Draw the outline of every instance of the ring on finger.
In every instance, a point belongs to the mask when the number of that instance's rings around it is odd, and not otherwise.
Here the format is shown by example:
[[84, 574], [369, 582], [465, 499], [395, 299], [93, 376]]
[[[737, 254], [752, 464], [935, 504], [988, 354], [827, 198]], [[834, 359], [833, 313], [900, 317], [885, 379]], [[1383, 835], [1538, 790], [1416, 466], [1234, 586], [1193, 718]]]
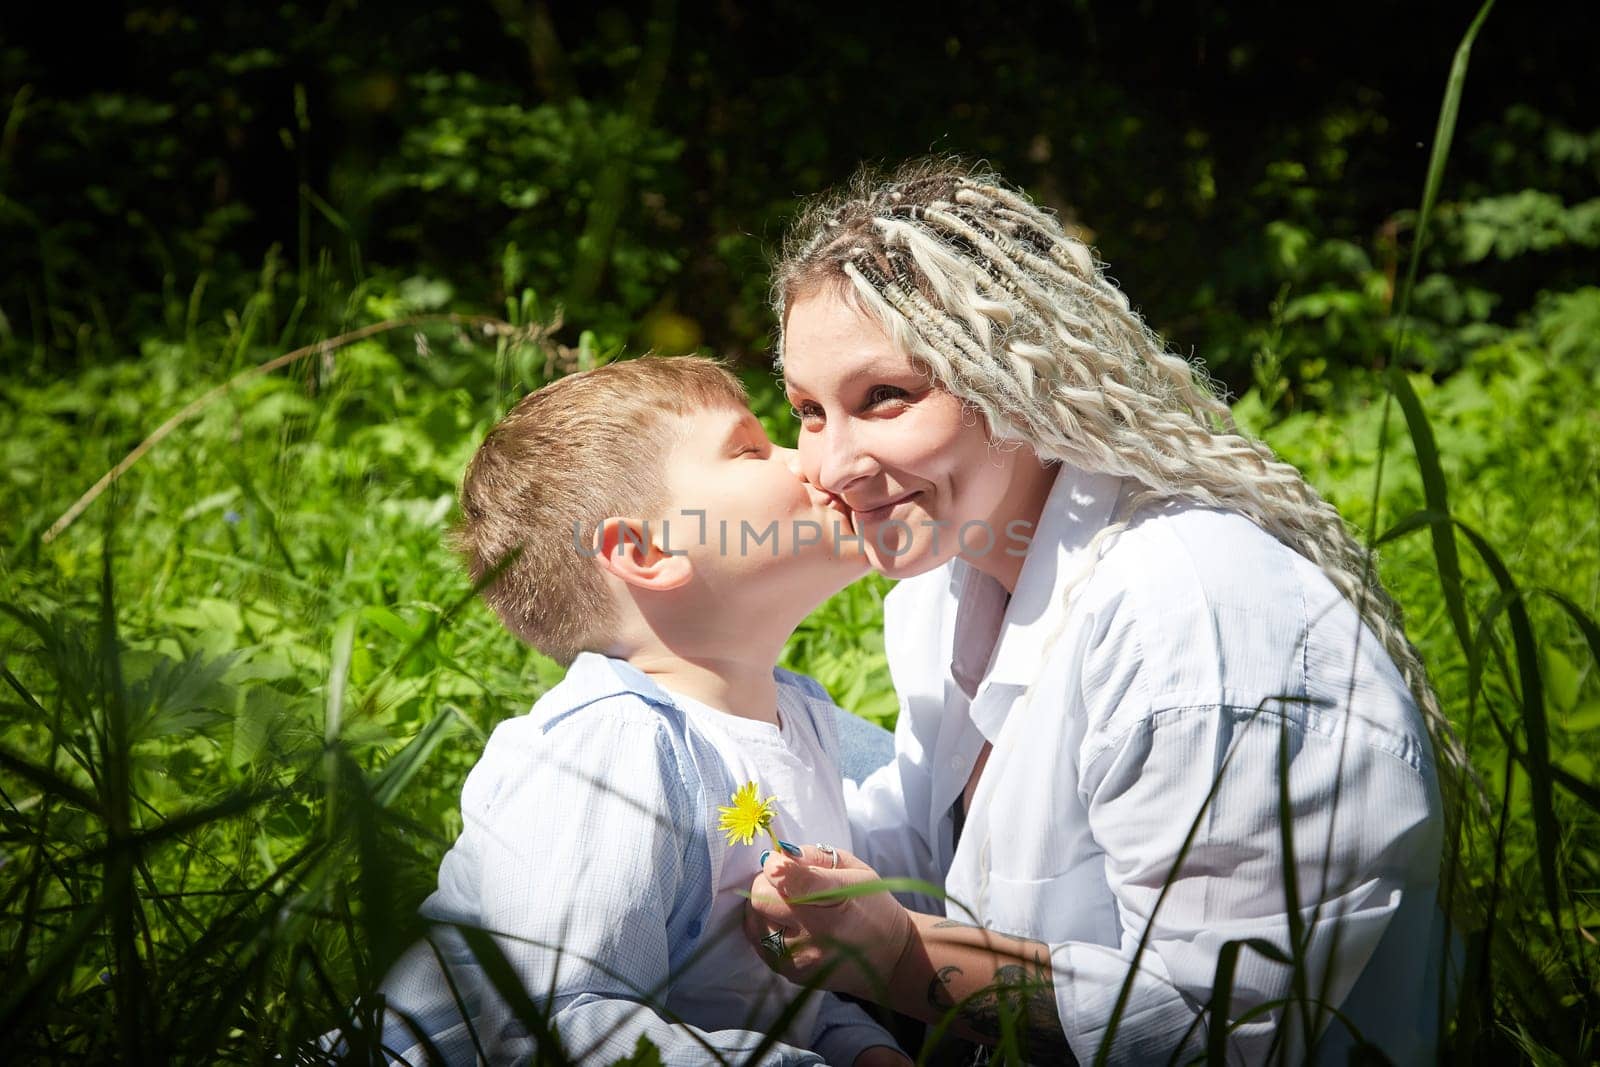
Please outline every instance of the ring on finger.
[[830, 845], [824, 844], [817, 844], [813, 847], [826, 854], [830, 857], [830, 869], [838, 869], [838, 854], [836, 848]]
[[783, 928], [778, 927], [770, 930], [760, 941], [761, 946], [777, 959], [784, 959], [788, 954], [788, 947], [785, 941]]

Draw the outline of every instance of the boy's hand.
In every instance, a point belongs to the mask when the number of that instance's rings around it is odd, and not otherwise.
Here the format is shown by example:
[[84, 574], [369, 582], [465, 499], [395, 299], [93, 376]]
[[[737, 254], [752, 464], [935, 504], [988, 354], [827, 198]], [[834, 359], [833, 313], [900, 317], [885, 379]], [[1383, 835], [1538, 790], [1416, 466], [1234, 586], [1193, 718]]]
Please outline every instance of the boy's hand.
[[897, 1048], [886, 1046], [872, 1046], [862, 1051], [854, 1060], [853, 1067], [911, 1067], [912, 1061], [907, 1055]]

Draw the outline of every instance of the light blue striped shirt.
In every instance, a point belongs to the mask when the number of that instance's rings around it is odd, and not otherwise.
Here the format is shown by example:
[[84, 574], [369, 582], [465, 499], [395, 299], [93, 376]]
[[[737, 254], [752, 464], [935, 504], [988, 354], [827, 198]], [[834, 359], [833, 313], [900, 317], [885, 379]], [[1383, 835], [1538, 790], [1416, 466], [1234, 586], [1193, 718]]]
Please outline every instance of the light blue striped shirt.
[[[713, 938], [705, 928], [724, 848], [711, 819], [737, 786], [721, 759], [667, 692], [627, 662], [587, 653], [576, 658], [564, 680], [537, 702], [530, 713], [499, 725], [467, 780], [462, 795], [463, 832], [441, 864], [438, 887], [421, 908], [426, 918], [491, 930], [507, 961], [571, 1060], [604, 1064], [631, 1054], [642, 1035], [659, 1047], [664, 1064], [702, 1064], [719, 1060], [777, 1065], [851, 1064], [860, 1050], [894, 1041], [858, 1007], [821, 992], [810, 1051], [779, 1044], [752, 1060], [765, 1035], [753, 1029], [701, 1029], [669, 1018], [672, 981]], [[439, 925], [428, 944], [415, 945], [390, 972], [382, 987], [389, 1004], [384, 1043], [413, 1063], [427, 1059], [420, 1032], [448, 1062], [525, 1060], [536, 1051], [536, 1039], [491, 982], [453, 926]], [[775, 669], [785, 708], [806, 708], [827, 755], [838, 765], [837, 710], [817, 682]]]

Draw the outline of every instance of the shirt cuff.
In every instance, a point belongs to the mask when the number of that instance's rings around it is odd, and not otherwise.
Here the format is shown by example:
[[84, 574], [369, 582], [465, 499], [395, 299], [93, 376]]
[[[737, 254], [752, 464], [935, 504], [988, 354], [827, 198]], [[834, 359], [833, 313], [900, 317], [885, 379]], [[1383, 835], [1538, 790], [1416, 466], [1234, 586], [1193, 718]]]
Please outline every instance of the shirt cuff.
[[[1188, 1060], [1205, 1052], [1206, 1026], [1199, 1018], [1204, 1008], [1166, 978], [1159, 956], [1147, 949], [1118, 1021], [1107, 1065]], [[1108, 947], [1082, 943], [1068, 943], [1053, 947], [1051, 955], [1057, 1009], [1069, 1047], [1080, 1064], [1094, 1063], [1128, 974], [1130, 960]], [[1177, 1054], [1179, 1047], [1192, 1056]]]
[[826, 1005], [822, 1014], [823, 1022], [819, 1027], [813, 1043], [813, 1049], [830, 1067], [851, 1067], [857, 1057], [868, 1048], [886, 1046], [899, 1050], [899, 1046], [888, 1030], [876, 1022], [858, 1005], [836, 999], [832, 1005]]

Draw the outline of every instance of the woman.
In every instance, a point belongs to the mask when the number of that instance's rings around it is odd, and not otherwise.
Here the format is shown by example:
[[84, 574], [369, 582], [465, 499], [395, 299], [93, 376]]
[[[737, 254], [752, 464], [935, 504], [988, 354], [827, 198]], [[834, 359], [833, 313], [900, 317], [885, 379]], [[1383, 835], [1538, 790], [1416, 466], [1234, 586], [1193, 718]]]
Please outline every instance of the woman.
[[[1165, 1062], [1177, 1049], [1204, 1050], [1209, 1027], [1227, 1024], [1232, 1058], [1340, 1061], [1362, 1039], [1400, 1063], [1428, 1059], [1436, 1039], [1440, 932], [1435, 898], [1443, 821], [1440, 786], [1465, 764], [1389, 600], [1335, 510], [1263, 444], [1239, 435], [1224, 404], [1187, 362], [1165, 351], [1078, 239], [992, 174], [922, 163], [815, 204], [799, 222], [774, 278], [785, 384], [799, 421], [803, 473], [846, 503], [876, 569], [902, 581], [885, 602], [886, 650], [901, 706], [895, 758], [852, 798], [855, 856], [839, 848], [771, 858], [753, 887], [745, 931], [781, 972], [875, 1000], [990, 1044], [1020, 1036], [1036, 1062], [1091, 1061], [1104, 1042], [1113, 1062]], [[866, 894], [817, 905], [790, 900], [882, 877], [909, 876], [944, 886], [945, 901]], [[1234, 961], [1228, 1010], [1209, 1013], [1221, 958]]]

